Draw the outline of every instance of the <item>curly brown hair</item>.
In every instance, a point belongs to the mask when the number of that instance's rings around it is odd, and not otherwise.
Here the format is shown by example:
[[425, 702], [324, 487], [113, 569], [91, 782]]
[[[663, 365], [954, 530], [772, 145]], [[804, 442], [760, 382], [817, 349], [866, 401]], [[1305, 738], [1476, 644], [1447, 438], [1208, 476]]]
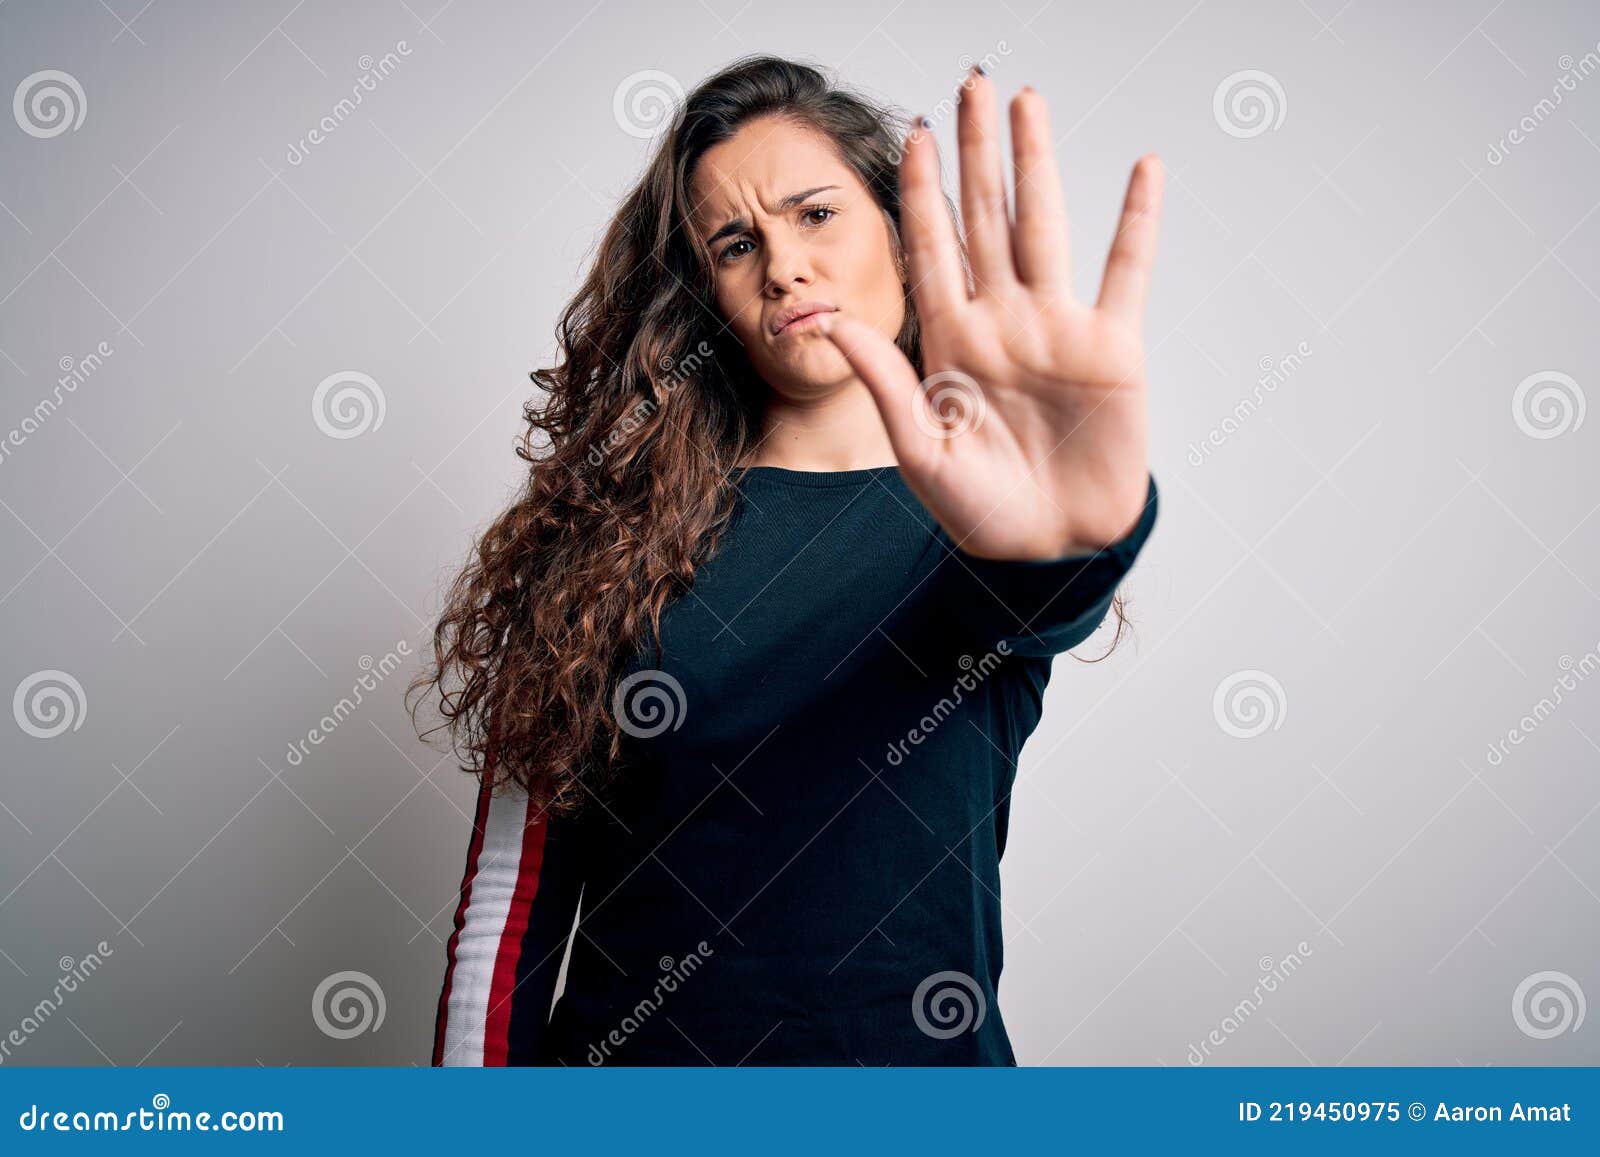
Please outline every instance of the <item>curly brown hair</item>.
[[[522, 785], [536, 807], [557, 815], [573, 814], [614, 780], [622, 761], [622, 731], [611, 711], [611, 693], [651, 631], [659, 648], [662, 609], [691, 586], [697, 568], [711, 556], [734, 511], [737, 469], [759, 442], [766, 389], [713, 303], [713, 256], [691, 227], [690, 181], [701, 156], [755, 117], [778, 116], [825, 133], [886, 214], [895, 260], [902, 260], [898, 166], [908, 121], [901, 113], [838, 84], [810, 63], [757, 54], [734, 61], [688, 94], [639, 180], [608, 225], [584, 283], [559, 316], [557, 365], [529, 374], [544, 393], [523, 405], [526, 430], [514, 452], [528, 465], [526, 486], [482, 535], [449, 590], [434, 636], [434, 661], [406, 689], [437, 691], [444, 725], [470, 773]], [[920, 329], [910, 293], [897, 343], [921, 376]], [[1120, 594], [1113, 605], [1119, 641], [1125, 620]], [[536, 454], [534, 432], [546, 435]]]

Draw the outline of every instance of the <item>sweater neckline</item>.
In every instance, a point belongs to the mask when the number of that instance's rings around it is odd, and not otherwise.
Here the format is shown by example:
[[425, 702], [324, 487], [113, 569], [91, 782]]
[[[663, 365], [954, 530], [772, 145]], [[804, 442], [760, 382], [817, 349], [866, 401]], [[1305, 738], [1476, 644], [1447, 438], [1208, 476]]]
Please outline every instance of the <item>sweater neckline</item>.
[[837, 471], [806, 471], [774, 466], [760, 465], [743, 468], [742, 477], [745, 481], [754, 480], [789, 486], [814, 488], [860, 485], [899, 469], [897, 463], [879, 466]]

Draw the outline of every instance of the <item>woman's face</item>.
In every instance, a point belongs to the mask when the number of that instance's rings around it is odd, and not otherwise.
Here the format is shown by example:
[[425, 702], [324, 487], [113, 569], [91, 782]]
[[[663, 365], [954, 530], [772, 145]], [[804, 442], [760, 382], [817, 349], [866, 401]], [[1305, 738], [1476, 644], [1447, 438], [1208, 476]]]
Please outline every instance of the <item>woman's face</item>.
[[757, 372], [775, 390], [798, 401], [826, 394], [855, 376], [846, 360], [812, 322], [800, 321], [774, 333], [785, 311], [811, 301], [853, 315], [895, 338], [904, 322], [905, 290], [886, 214], [824, 134], [777, 115], [749, 120], [735, 135], [704, 153], [691, 176], [689, 192], [695, 206], [692, 225], [710, 249], [718, 308]]

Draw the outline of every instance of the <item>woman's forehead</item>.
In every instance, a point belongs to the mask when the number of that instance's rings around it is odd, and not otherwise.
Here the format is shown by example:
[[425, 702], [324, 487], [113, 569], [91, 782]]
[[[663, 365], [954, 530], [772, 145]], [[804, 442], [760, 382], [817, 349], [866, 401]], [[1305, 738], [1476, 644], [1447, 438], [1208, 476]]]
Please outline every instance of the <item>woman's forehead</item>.
[[765, 118], [747, 123], [734, 136], [708, 150], [697, 163], [689, 184], [696, 225], [707, 235], [731, 218], [773, 212], [782, 200], [799, 191], [820, 186], [836, 186], [847, 193], [863, 187], [853, 171], [839, 157], [831, 141], [822, 133], [780, 118]]

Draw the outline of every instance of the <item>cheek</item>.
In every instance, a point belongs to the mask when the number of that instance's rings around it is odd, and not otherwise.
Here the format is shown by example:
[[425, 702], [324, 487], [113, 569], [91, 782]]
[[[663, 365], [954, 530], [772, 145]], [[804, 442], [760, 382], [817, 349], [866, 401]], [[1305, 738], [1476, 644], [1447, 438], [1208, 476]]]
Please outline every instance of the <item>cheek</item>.
[[862, 262], [858, 269], [859, 284], [865, 299], [861, 304], [869, 310], [882, 329], [891, 335], [898, 330], [903, 317], [904, 291], [891, 253], [885, 253], [869, 262]]
[[892, 242], [884, 226], [859, 233], [848, 240], [854, 282], [881, 312], [903, 299], [903, 292], [892, 249]]
[[719, 310], [731, 329], [742, 339], [747, 340], [749, 335], [759, 325], [760, 309], [760, 296], [745, 286], [742, 279], [735, 275], [724, 275], [717, 278], [716, 297]]

